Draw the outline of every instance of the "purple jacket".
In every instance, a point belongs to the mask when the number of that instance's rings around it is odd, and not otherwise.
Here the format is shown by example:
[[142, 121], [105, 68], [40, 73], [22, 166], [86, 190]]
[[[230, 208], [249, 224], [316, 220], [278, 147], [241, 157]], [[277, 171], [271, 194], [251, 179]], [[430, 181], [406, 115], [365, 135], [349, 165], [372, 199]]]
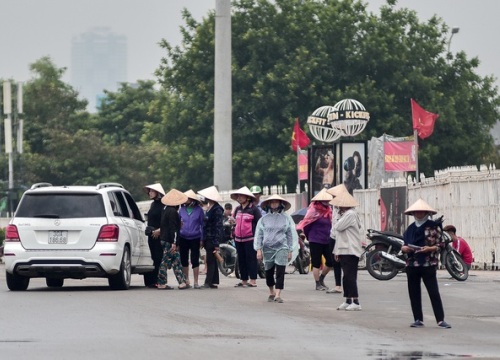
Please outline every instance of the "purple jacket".
[[179, 235], [183, 238], [189, 240], [199, 240], [202, 238], [203, 234], [204, 217], [205, 217], [203, 209], [199, 206], [195, 206], [189, 215], [185, 206], [181, 206], [179, 211], [179, 215], [181, 219], [181, 227]]
[[330, 232], [332, 224], [331, 220], [327, 218], [323, 217], [309, 224], [304, 228], [304, 232], [309, 242], [317, 243], [322, 244], [329, 244], [330, 238]]

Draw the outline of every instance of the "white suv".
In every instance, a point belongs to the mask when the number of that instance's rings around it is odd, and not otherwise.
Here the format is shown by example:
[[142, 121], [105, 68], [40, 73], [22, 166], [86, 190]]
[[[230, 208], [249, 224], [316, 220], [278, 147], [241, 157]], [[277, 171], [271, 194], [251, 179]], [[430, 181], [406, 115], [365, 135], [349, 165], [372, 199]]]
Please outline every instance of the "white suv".
[[89, 277], [107, 277], [111, 289], [129, 289], [132, 273], [142, 273], [154, 270], [145, 232], [146, 225], [136, 203], [130, 194], [118, 183], [105, 183], [94, 186], [53, 186], [47, 183], [37, 183], [24, 193], [15, 214], [6, 229], [4, 254], [7, 286], [11, 290], [26, 290], [32, 277], [45, 277], [47, 286], [52, 287], [62, 287], [65, 278], [82, 279]]

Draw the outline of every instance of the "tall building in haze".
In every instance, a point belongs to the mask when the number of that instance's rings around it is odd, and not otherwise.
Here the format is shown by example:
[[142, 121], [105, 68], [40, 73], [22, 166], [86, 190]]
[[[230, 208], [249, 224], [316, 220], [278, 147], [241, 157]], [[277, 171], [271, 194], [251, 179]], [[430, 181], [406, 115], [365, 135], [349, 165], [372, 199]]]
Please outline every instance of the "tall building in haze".
[[104, 90], [115, 91], [119, 88], [119, 83], [127, 81], [127, 40], [125, 36], [114, 34], [109, 28], [104, 27], [94, 28], [87, 32], [73, 37], [71, 51], [71, 85], [79, 92], [81, 97], [86, 98], [89, 102], [87, 110], [94, 113], [104, 95]]

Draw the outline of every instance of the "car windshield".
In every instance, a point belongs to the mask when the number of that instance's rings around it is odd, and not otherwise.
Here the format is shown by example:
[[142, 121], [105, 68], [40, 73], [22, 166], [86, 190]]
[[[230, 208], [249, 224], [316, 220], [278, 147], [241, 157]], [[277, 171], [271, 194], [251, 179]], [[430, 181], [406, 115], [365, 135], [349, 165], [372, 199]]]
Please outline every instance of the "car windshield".
[[45, 194], [25, 194], [16, 212], [16, 217], [29, 217], [52, 218], [79, 218], [102, 217], [106, 216], [101, 194], [73, 194], [47, 193]]

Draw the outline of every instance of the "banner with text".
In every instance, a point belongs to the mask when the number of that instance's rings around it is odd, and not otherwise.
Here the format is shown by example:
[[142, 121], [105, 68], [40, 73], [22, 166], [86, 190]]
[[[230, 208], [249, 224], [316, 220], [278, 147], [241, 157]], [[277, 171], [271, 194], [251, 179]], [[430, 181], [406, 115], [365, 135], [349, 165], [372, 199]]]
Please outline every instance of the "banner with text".
[[393, 137], [388, 135], [384, 135], [384, 167], [386, 172], [399, 172], [416, 171], [417, 151], [413, 136], [405, 137]]

